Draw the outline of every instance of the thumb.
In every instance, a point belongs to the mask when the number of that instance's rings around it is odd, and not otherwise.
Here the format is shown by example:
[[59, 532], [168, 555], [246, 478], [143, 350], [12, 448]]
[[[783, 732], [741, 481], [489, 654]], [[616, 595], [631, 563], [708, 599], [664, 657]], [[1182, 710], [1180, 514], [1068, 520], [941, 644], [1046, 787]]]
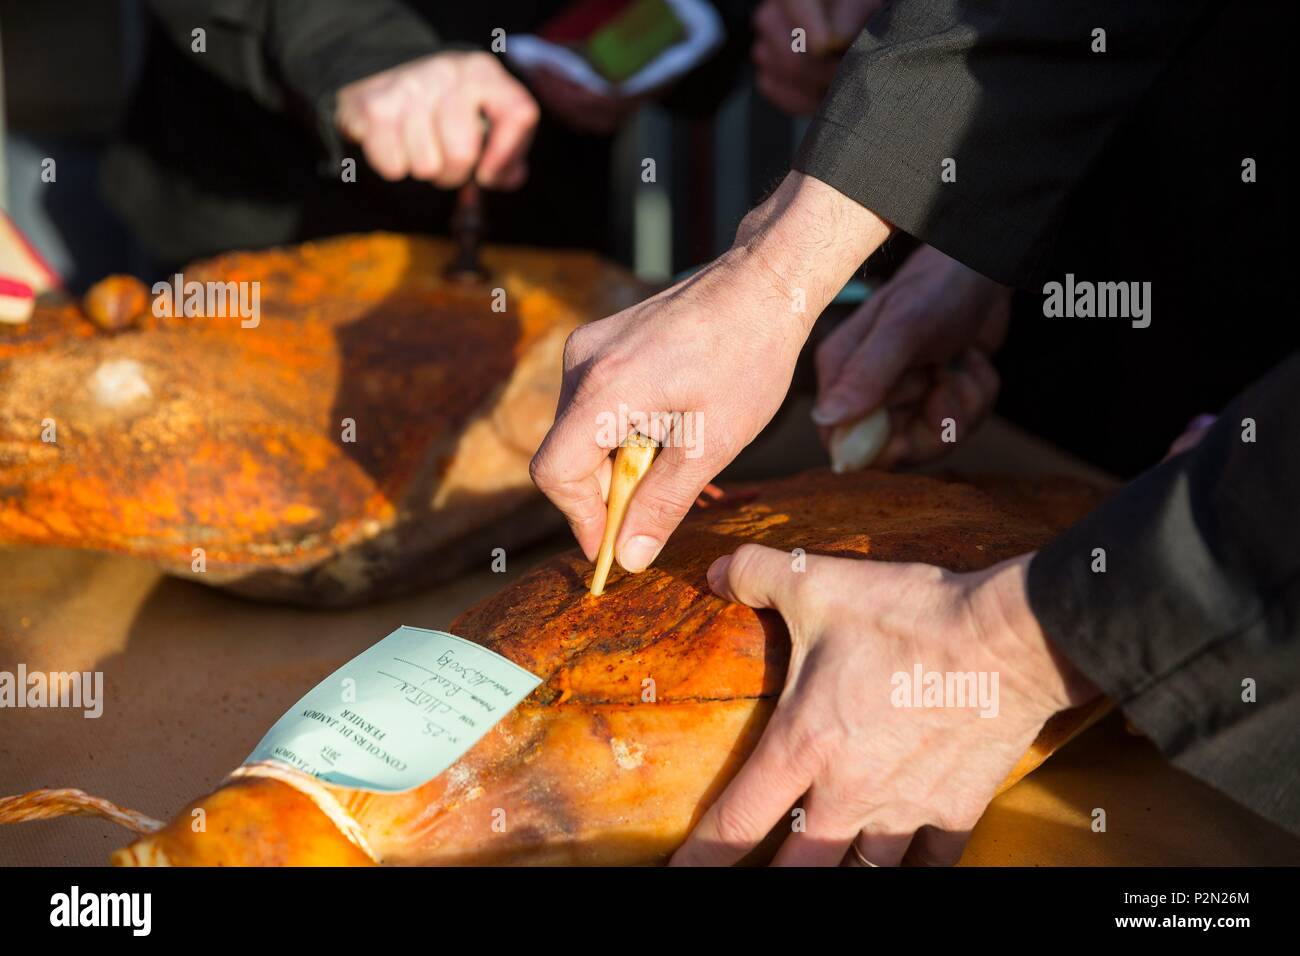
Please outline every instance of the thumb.
[[797, 569], [805, 567], [806, 558], [797, 561], [790, 553], [757, 544], [747, 543], [738, 548], [734, 554], [721, 557], [712, 564], [708, 572], [708, 581], [715, 593], [728, 600], [758, 609], [789, 609], [793, 603], [795, 589], [807, 571]]

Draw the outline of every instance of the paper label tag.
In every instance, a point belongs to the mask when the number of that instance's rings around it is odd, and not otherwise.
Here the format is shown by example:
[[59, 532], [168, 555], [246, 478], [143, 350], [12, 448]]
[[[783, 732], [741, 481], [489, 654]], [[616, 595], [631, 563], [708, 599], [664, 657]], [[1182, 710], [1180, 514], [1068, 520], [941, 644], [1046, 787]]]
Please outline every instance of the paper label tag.
[[541, 683], [541, 679], [492, 651], [446, 632], [402, 626], [330, 675], [307, 694], [271, 727], [244, 764], [267, 760], [279, 762], [333, 785], [383, 792], [399, 792], [417, 787], [442, 773]]

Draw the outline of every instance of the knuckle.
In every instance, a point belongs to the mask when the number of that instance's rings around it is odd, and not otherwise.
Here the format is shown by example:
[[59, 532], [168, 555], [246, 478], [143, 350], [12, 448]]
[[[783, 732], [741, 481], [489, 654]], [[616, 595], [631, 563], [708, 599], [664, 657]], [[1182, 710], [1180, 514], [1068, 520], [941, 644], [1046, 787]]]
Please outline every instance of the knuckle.
[[551, 486], [553, 482], [553, 470], [548, 458], [541, 452], [537, 452], [529, 462], [529, 475], [534, 484], [540, 488], [546, 488]]
[[888, 798], [876, 817], [882, 824], [882, 829], [892, 833], [903, 834], [914, 834], [923, 829], [927, 821], [932, 815], [925, 802], [918, 802], [903, 798], [896, 793]]
[[723, 801], [717, 805], [715, 819], [716, 833], [720, 842], [727, 846], [744, 847], [754, 839], [757, 831], [752, 815], [739, 808], [734, 801]]
[[956, 579], [954, 573], [939, 565], [917, 562], [908, 566], [915, 575], [929, 588], [948, 587], [954, 586]]
[[434, 55], [428, 63], [425, 69], [420, 71], [422, 79], [431, 88], [438, 89], [456, 86], [463, 74], [463, 69], [459, 60], [446, 55]]
[[514, 111], [519, 122], [526, 127], [535, 126], [540, 120], [540, 108], [536, 102], [522, 87], [516, 91]]
[[586, 343], [590, 335], [589, 326], [581, 326], [570, 333], [566, 340], [563, 351], [563, 367], [566, 372], [583, 363], [590, 351]]
[[468, 152], [461, 147], [447, 147], [440, 163], [431, 171], [431, 176], [437, 177], [439, 181], [453, 187], [463, 180], [473, 166], [475, 157], [472, 152]]
[[387, 154], [386, 151], [368, 150], [367, 157], [372, 167], [384, 178], [391, 181], [400, 179], [406, 174], [406, 163]]
[[730, 567], [730, 574], [737, 579], [743, 579], [755, 573], [762, 556], [762, 546], [754, 543], [746, 543], [739, 546], [734, 553]]
[[909, 304], [903, 304], [880, 315], [877, 334], [879, 346], [909, 356], [920, 344], [924, 327], [925, 313]]
[[445, 144], [447, 158], [450, 164], [467, 168], [473, 165], [478, 158], [480, 149], [478, 140], [474, 137], [457, 137]]
[[616, 353], [607, 353], [593, 356], [585, 359], [582, 385], [586, 394], [595, 395], [626, 379], [627, 360]]
[[413, 176], [422, 179], [433, 179], [441, 170], [442, 166], [435, 157], [426, 153], [411, 157], [411, 172]]
[[406, 97], [399, 90], [388, 93], [375, 95], [369, 98], [362, 106], [362, 113], [366, 120], [375, 126], [393, 126], [397, 124], [405, 107]]
[[789, 752], [794, 763], [808, 773], [814, 773], [820, 768], [826, 765], [834, 748], [831, 735], [821, 720], [815, 720], [809, 716], [802, 716], [811, 708], [801, 707], [792, 718], [786, 733]]
[[[850, 399], [856, 398], [858, 394], [869, 389], [879, 375], [864, 360], [862, 355], [851, 357], [845, 362], [837, 383], [837, 391], [843, 398]], [[883, 382], [885, 386], [892, 385], [892, 382]]]
[[464, 52], [462, 61], [466, 68], [487, 73], [504, 72], [496, 56], [481, 50]]
[[392, 102], [400, 105], [424, 94], [430, 87], [434, 85], [426, 75], [419, 71], [407, 71], [401, 74], [393, 90], [393, 95], [387, 98]]
[[684, 507], [682, 502], [663, 492], [651, 492], [647, 494], [638, 493], [635, 502], [647, 523], [657, 529], [669, 529], [676, 525], [689, 507], [689, 501]]
[[[610, 379], [597, 365], [587, 362], [580, 362], [565, 374], [574, 381], [571, 405], [586, 405], [600, 401], [606, 384]], [[592, 408], [593, 412], [605, 410], [605, 409]]]

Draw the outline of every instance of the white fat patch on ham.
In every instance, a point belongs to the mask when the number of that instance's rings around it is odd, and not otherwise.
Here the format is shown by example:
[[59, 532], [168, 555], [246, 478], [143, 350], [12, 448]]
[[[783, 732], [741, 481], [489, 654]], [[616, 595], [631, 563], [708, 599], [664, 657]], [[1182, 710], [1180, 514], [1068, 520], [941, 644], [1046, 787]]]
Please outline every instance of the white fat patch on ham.
[[107, 408], [117, 409], [139, 399], [152, 398], [152, 391], [145, 378], [143, 366], [133, 359], [115, 359], [101, 363], [90, 378], [90, 389], [96, 401]]
[[645, 748], [640, 744], [634, 742], [630, 743], [619, 738], [610, 737], [610, 745], [616, 762], [623, 770], [633, 770], [639, 768], [644, 761]]
[[466, 799], [473, 799], [475, 795], [470, 795], [474, 789], [482, 789], [475, 786], [476, 776], [467, 764], [459, 762], [444, 771], [446, 778], [446, 787], [448, 794], [464, 794]]

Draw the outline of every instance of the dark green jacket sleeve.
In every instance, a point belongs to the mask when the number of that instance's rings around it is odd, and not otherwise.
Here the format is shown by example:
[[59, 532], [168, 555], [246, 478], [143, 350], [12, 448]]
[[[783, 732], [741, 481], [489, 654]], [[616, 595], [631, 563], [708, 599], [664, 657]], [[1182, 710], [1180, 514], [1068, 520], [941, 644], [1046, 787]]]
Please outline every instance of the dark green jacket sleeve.
[[[310, 114], [331, 153], [339, 151], [338, 136], [333, 125], [334, 97], [338, 89], [350, 82], [437, 51], [441, 45], [430, 24], [398, 0], [154, 0], [149, 7], [169, 38], [229, 86], [245, 91], [263, 105], [278, 110], [298, 104]], [[194, 51], [194, 29], [205, 30], [205, 52]]]
[[[1297, 353], [1229, 405], [1197, 446], [1145, 473], [1092, 514], [1039, 552], [1029, 570], [1029, 598], [1045, 632], [1175, 763], [1277, 823], [1300, 832], [1300, 357]], [[1104, 551], [1105, 571], [1097, 570], [1096, 548]]]
[[[1139, 103], [1187, 37], [1199, 27], [1206, 4], [1197, 0], [904, 0], [885, 7], [871, 21], [847, 53], [829, 93], [802, 142], [793, 167], [823, 181], [897, 226], [1000, 282], [1024, 287], [1038, 279], [1070, 194], [1110, 138]], [[1094, 52], [1098, 30], [1104, 30], [1105, 52]]]

